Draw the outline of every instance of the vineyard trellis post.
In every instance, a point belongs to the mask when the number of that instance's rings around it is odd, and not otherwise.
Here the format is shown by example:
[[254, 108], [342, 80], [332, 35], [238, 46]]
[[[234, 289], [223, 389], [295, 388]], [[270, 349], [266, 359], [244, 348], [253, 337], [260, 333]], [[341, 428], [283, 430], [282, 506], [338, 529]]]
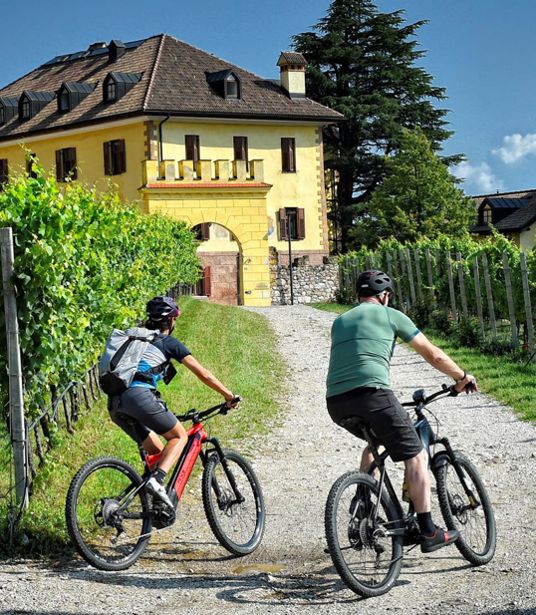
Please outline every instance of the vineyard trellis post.
[[463, 316], [466, 320], [468, 317], [468, 305], [466, 292], [464, 275], [465, 275], [464, 267], [462, 261], [462, 257], [460, 252], [457, 252], [456, 257], [457, 267], [462, 307]]
[[511, 278], [511, 274], [508, 255], [504, 251], [502, 255], [503, 265], [503, 269], [505, 278], [506, 294], [508, 306], [513, 346], [517, 348], [519, 343], [517, 331], [517, 325], [514, 301]]
[[2, 285], [4, 296], [5, 319], [7, 347], [9, 386], [9, 416], [11, 439], [13, 450], [16, 502], [18, 507], [22, 509], [26, 507], [28, 498], [27, 461], [27, 447], [26, 426], [24, 416], [24, 406], [21, 359], [15, 290], [13, 285], [14, 259], [14, 250], [12, 228], [0, 228], [0, 244], [2, 267]]
[[423, 291], [422, 276], [421, 267], [420, 260], [421, 262], [420, 255], [420, 251], [418, 248], [414, 250], [414, 255], [416, 272], [417, 286], [417, 290], [418, 298], [421, 303], [424, 301]]
[[425, 252], [426, 265], [428, 284], [430, 291], [431, 301], [435, 303], [434, 281], [432, 271], [432, 262], [431, 258], [430, 249], [426, 247]]
[[522, 252], [520, 256], [521, 262], [521, 273], [523, 289], [525, 307], [527, 322], [527, 338], [529, 350], [534, 350], [534, 331], [530, 292], [529, 281], [527, 263], [525, 254]]
[[481, 293], [480, 277], [478, 256], [475, 256], [473, 264], [474, 277], [475, 293], [475, 297], [477, 310], [477, 314], [480, 325], [481, 335], [484, 339], [485, 331], [482, 302]]
[[482, 261], [484, 273], [484, 278], [486, 290], [488, 305], [488, 312], [490, 323], [493, 338], [497, 338], [497, 332], [496, 319], [490, 275], [488, 262], [487, 255], [484, 253], [482, 257]]
[[458, 317], [456, 304], [454, 284], [452, 269], [451, 256], [450, 252], [446, 252], [446, 264], [448, 280], [450, 298], [451, 304], [452, 314], [454, 321], [458, 321]]

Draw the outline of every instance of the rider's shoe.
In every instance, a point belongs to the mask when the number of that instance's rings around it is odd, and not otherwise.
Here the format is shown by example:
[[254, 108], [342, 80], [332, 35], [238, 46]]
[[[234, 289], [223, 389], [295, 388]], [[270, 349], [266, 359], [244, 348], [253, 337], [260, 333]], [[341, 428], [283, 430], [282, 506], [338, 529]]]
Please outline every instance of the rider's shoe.
[[419, 542], [421, 546], [421, 552], [427, 553], [435, 551], [456, 541], [460, 537], [460, 533], [456, 530], [444, 530], [436, 525], [434, 534], [428, 535], [421, 534], [419, 537]]
[[349, 508], [349, 514], [356, 518], [362, 519], [372, 510], [372, 504], [369, 491], [361, 485], [359, 485], [356, 493], [352, 499]]
[[151, 476], [148, 480], [146, 484], [146, 488], [149, 493], [154, 497], [156, 497], [166, 504], [170, 509], [174, 509], [174, 506], [166, 491], [164, 485], [159, 482], [155, 476]]

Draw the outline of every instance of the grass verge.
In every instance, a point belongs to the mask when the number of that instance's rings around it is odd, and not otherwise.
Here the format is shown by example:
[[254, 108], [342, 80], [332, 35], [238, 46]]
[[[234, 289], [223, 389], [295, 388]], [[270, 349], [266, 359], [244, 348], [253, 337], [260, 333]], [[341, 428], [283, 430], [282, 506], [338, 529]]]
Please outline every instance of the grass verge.
[[[482, 353], [478, 350], [466, 347], [456, 347], [449, 340], [434, 334], [426, 333], [427, 337], [444, 351], [463, 368], [477, 377], [480, 390], [492, 396], [503, 403], [513, 408], [524, 421], [536, 422], [536, 363], [528, 365], [521, 361], [510, 359], [507, 355], [495, 356]], [[312, 307], [336, 313], [343, 313], [355, 306], [330, 303], [315, 303]]]
[[[266, 320], [260, 315], [234, 307], [215, 305], [185, 297], [181, 302], [181, 314], [174, 334], [188, 347], [196, 358], [234, 392], [241, 395], [244, 400], [239, 409], [210, 422], [211, 431], [227, 445], [240, 440], [236, 445], [243, 453], [253, 450], [247, 444], [248, 434], [266, 432], [278, 413], [278, 406], [273, 396], [274, 390], [280, 390], [284, 369], [276, 351], [276, 339]], [[104, 397], [75, 424], [75, 434], [69, 435], [61, 428], [53, 434], [53, 446], [34, 483], [30, 505], [21, 522], [19, 535], [25, 534], [30, 540], [28, 545], [18, 545], [9, 553], [27, 556], [37, 554], [57, 555], [69, 551], [64, 515], [65, 496], [72, 477], [85, 462], [96, 456], [114, 456], [126, 459], [141, 471], [141, 465], [135, 444], [109, 419]], [[178, 367], [178, 374], [168, 387], [162, 386], [162, 393], [171, 410], [179, 414], [192, 407], [202, 409], [218, 403], [222, 398], [195, 378], [188, 370]], [[0, 484], [6, 480], [5, 469], [0, 472]], [[4, 540], [0, 550], [7, 554], [7, 545]], [[6, 516], [1, 508], [2, 520]]]

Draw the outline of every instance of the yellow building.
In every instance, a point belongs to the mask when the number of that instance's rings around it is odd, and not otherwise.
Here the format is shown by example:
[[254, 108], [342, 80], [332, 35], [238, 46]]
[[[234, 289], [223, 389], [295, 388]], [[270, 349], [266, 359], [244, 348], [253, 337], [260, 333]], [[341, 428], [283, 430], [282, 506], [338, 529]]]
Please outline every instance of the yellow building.
[[515, 242], [521, 250], [527, 252], [536, 247], [536, 190], [521, 191], [504, 193], [496, 193], [472, 197], [477, 210], [477, 223], [470, 227], [470, 232], [477, 237], [490, 235], [492, 226], [499, 232]]
[[320, 263], [329, 252], [323, 172], [322, 125], [342, 120], [342, 115], [308, 99], [305, 94], [305, 60], [299, 53], [283, 52], [279, 56], [280, 81], [267, 80], [166, 35], [128, 43], [117, 41], [92, 44], [86, 51], [58, 56], [0, 90], [0, 183], [13, 173], [30, 170], [27, 151], [35, 155], [46, 169], [54, 169], [59, 180], [84, 181], [104, 190], [113, 182], [124, 199], [137, 203], [145, 213], [161, 212], [186, 222], [198, 231], [201, 242], [199, 251], [205, 269], [204, 290], [216, 300], [247, 305], [270, 305], [270, 256], [282, 263], [288, 258], [289, 232], [293, 256], [308, 256], [311, 264]]

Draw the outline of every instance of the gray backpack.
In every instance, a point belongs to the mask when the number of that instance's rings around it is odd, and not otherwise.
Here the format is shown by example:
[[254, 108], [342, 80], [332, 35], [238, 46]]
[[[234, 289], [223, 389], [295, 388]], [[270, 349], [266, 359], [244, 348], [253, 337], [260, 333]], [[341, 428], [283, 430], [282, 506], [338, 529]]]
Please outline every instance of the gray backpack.
[[159, 332], [140, 327], [134, 327], [124, 331], [114, 329], [106, 344], [105, 348], [98, 365], [100, 388], [108, 395], [119, 395], [129, 387], [138, 369], [139, 362], [148, 346], [154, 339]]

